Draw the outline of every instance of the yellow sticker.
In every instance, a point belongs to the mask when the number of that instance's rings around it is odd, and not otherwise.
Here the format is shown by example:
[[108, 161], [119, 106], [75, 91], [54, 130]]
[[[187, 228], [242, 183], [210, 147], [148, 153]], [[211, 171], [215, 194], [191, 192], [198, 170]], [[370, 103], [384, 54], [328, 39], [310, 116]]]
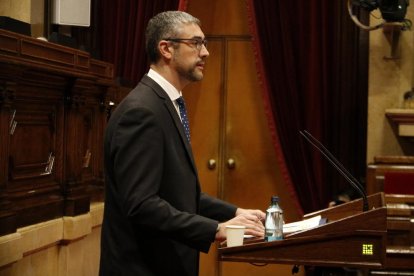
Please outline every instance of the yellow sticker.
[[362, 244], [362, 255], [373, 255], [374, 251], [373, 248], [373, 244]]

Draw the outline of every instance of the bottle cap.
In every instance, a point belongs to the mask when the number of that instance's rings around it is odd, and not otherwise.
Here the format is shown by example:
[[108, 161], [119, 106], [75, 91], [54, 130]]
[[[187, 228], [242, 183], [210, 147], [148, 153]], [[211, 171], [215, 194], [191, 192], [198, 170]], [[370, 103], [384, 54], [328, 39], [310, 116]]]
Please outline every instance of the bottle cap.
[[271, 198], [271, 202], [279, 202], [279, 197], [277, 196], [272, 196]]

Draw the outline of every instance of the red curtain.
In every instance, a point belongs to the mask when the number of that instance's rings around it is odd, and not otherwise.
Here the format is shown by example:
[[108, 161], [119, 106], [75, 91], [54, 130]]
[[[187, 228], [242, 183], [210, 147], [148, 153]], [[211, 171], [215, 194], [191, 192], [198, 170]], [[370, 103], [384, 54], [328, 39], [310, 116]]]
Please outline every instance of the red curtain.
[[[102, 45], [101, 54], [103, 60], [110, 62], [114, 64], [115, 76], [121, 84], [134, 87], [144, 74], [148, 71], [149, 65], [145, 50], [145, 30], [147, 23], [151, 17], [160, 12], [168, 10], [177, 10], [180, 4], [180, 0], [142, 0], [138, 1], [108, 0], [99, 0], [97, 4], [99, 23], [98, 37], [100, 38], [100, 45]], [[180, 5], [185, 7], [185, 2]]]
[[327, 207], [328, 202], [338, 193], [350, 186], [299, 134], [299, 130], [305, 129], [321, 140], [356, 177], [363, 177], [365, 173], [367, 94], [367, 35], [362, 33], [354, 26], [347, 13], [346, 1], [265, 0], [261, 1], [247, 0], [248, 11], [259, 74], [263, 88], [264, 97], [268, 107], [269, 124], [273, 131], [274, 143], [287, 183], [296, 194], [305, 213]]

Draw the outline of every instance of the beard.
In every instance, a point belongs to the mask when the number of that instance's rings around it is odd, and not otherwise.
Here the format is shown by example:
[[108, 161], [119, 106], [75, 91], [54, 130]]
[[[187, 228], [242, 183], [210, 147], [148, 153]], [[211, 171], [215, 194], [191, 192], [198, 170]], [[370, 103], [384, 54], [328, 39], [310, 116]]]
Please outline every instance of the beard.
[[178, 67], [177, 70], [181, 77], [186, 79], [189, 81], [194, 82], [199, 81], [203, 79], [203, 73], [198, 69], [196, 64], [192, 66], [185, 68], [181, 66]]
[[173, 58], [177, 65], [176, 64], [176, 69], [179, 74], [181, 78], [185, 79], [191, 82], [194, 82], [199, 81], [203, 79], [203, 73], [197, 66], [197, 64], [202, 61], [200, 60], [199, 60], [190, 65], [188, 64], [184, 64], [180, 62], [181, 56], [179, 55], [174, 55], [174, 57]]

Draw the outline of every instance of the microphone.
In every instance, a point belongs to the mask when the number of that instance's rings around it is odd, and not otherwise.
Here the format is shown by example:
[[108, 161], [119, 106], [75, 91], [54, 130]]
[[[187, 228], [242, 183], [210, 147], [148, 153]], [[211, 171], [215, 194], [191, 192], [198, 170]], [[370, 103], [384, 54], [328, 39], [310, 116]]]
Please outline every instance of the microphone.
[[363, 200], [363, 210], [364, 212], [368, 210], [368, 203], [367, 196], [363, 187], [353, 175], [348, 171], [346, 169], [332, 154], [321, 142], [314, 137], [307, 131], [303, 130], [304, 131], [299, 131], [302, 136], [322, 154], [329, 162], [351, 185], [361, 196]]

